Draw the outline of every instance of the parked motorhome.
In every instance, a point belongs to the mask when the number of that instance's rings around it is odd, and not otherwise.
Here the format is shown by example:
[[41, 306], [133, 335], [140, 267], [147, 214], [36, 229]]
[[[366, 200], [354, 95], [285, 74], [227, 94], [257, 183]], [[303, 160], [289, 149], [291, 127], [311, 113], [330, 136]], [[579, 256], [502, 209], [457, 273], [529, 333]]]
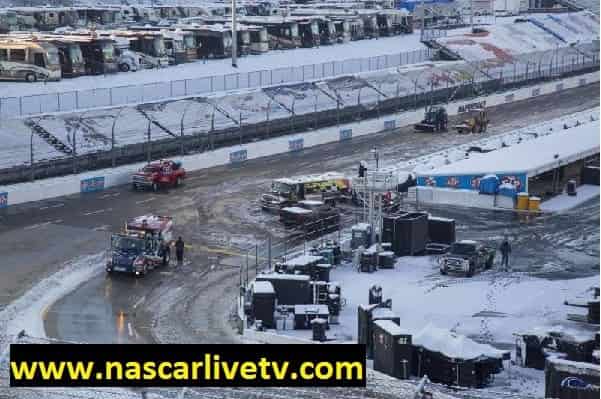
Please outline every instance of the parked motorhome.
[[266, 27], [264, 27], [253, 25], [247, 25], [250, 37], [250, 54], [260, 54], [269, 51], [269, 38]]
[[84, 60], [85, 66], [86, 74], [100, 74], [113, 73], [117, 71], [117, 61], [115, 53], [114, 41], [108, 38], [102, 38], [89, 35], [73, 35], [77, 37], [77, 41], [80, 46]]
[[295, 19], [298, 25], [298, 30], [301, 41], [301, 46], [307, 48], [316, 47], [320, 45], [320, 40], [319, 19], [314, 17], [315, 18], [307, 17], [299, 17]]
[[329, 45], [338, 42], [338, 36], [336, 28], [335, 22], [324, 18], [318, 20], [320, 40], [320, 44]]
[[7, 33], [18, 29], [18, 18], [17, 13], [13, 10], [0, 10], [0, 34]]
[[129, 28], [134, 31], [152, 32], [161, 34], [163, 37], [166, 53], [169, 58], [169, 64], [178, 64], [195, 60], [199, 58], [198, 51], [198, 42], [195, 36], [192, 32], [187, 32], [180, 29], [165, 28], [158, 26], [133, 26]]
[[225, 26], [217, 24], [213, 25], [206, 24], [202, 25], [198, 24], [183, 24], [181, 25], [177, 25], [176, 28], [186, 32], [191, 32], [194, 36], [196, 41], [200, 44], [198, 52], [200, 58], [226, 58], [231, 56], [232, 52], [232, 43], [231, 32]]
[[240, 18], [241, 23], [261, 26], [266, 28], [268, 33], [270, 49], [287, 49], [300, 47], [302, 42], [297, 21], [279, 16], [261, 17], [247, 17], [249, 16]]
[[63, 38], [61, 37], [55, 38], [47, 37], [43, 38], [57, 47], [58, 51], [62, 74], [63, 77], [77, 77], [85, 74], [85, 64], [80, 45], [75, 41], [68, 38]]
[[336, 35], [338, 43], [345, 43], [350, 41], [351, 37], [350, 24], [348, 20], [343, 18], [344, 19], [332, 19], [336, 30]]
[[169, 59], [165, 45], [165, 41], [163, 35], [159, 32], [146, 32], [130, 31], [111, 30], [98, 32], [101, 37], [116, 38], [121, 38], [129, 40], [129, 49], [137, 53], [141, 56], [143, 63], [148, 67], [163, 67], [169, 65]]
[[7, 80], [24, 80], [30, 82], [34, 82], [38, 80], [61, 80], [61, 68], [58, 50], [55, 46], [50, 43], [7, 39], [0, 39], [0, 79]]

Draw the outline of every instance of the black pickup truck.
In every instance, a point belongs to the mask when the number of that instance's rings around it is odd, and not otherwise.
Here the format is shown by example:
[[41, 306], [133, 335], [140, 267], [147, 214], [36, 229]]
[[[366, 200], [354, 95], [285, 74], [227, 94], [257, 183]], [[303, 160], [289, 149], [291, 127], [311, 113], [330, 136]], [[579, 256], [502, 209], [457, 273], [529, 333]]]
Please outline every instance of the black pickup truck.
[[477, 272], [492, 268], [494, 261], [496, 250], [493, 248], [471, 240], [464, 240], [453, 243], [448, 252], [440, 258], [440, 268], [441, 274], [445, 275], [449, 273], [463, 274], [467, 277], [471, 277]]

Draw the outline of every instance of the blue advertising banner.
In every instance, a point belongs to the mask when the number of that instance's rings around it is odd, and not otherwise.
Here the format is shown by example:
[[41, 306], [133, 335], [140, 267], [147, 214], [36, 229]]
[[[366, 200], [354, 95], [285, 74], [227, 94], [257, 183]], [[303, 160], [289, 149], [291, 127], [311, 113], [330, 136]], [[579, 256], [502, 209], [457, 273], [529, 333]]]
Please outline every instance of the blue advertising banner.
[[241, 150], [235, 151], [230, 153], [230, 163], [238, 163], [243, 162], [247, 160], [247, 152], [246, 148]]
[[348, 128], [350, 129], [341, 129], [340, 132], [340, 136], [339, 141], [348, 140], [352, 138], [352, 129]]
[[8, 207], [8, 194], [7, 192], [4, 192], [0, 193], [0, 209]]
[[394, 129], [396, 126], [396, 121], [394, 120], [388, 120], [384, 121], [384, 129], [387, 130]]
[[[480, 180], [484, 175], [480, 174], [481, 175], [468, 175], [446, 176], [419, 176], [417, 180], [418, 186], [425, 186], [447, 188], [479, 190]], [[512, 173], [508, 174], [496, 174], [499, 179], [499, 184], [510, 183], [516, 187], [517, 192], [525, 191], [527, 178], [525, 173]]]
[[304, 139], [302, 138], [297, 138], [299, 139], [295, 139], [289, 140], [289, 151], [293, 152], [297, 151], [301, 151], [304, 147]]
[[80, 193], [86, 193], [95, 192], [104, 190], [105, 179], [102, 175], [101, 177], [96, 177], [80, 180]]

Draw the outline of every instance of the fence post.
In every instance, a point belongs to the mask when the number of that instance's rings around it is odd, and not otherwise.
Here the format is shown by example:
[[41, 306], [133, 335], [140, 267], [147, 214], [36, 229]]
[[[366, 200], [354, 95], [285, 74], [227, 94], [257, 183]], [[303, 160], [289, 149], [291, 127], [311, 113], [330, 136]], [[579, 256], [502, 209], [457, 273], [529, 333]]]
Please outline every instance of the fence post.
[[272, 238], [270, 234], [268, 237], [268, 271], [271, 271], [272, 263]]
[[34, 181], [35, 179], [34, 157], [34, 145], [33, 140], [34, 136], [34, 132], [32, 129], [30, 137], [30, 167], [31, 177], [31, 181]]
[[255, 277], [258, 273], [258, 266], [259, 262], [258, 251], [258, 244], [256, 244], [255, 247]]

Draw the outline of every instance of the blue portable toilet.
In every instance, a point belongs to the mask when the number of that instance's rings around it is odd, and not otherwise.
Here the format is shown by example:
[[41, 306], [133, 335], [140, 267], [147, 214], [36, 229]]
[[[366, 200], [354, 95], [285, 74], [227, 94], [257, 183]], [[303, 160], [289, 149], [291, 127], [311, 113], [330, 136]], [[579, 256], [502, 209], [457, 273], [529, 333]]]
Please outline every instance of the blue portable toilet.
[[499, 179], [496, 175], [490, 174], [480, 178], [479, 189], [480, 194], [493, 195], [497, 193], [499, 186]]
[[518, 190], [517, 190], [516, 186], [510, 183], [504, 183], [500, 185], [499, 184], [497, 194], [500, 195], [507, 196], [513, 198], [515, 198], [517, 195]]

